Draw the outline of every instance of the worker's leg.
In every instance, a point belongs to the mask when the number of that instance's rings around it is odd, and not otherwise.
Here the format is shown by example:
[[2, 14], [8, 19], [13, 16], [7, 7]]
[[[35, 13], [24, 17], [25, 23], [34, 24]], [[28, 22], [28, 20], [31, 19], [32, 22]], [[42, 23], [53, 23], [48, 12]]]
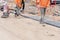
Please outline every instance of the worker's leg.
[[20, 9], [22, 9], [16, 6], [15, 15], [15, 16], [19, 16], [20, 14]]
[[23, 6], [22, 10], [24, 11], [25, 7], [25, 2], [23, 2]]
[[22, 0], [22, 6], [23, 4], [21, 12], [23, 12], [25, 8], [25, 4], [24, 0]]
[[8, 8], [8, 6], [6, 5], [4, 5], [3, 10], [3, 15], [0, 17], [5, 18], [9, 17]]
[[41, 17], [40, 22], [42, 25], [44, 23], [43, 19], [44, 20], [46, 8], [40, 8], [41, 13]]

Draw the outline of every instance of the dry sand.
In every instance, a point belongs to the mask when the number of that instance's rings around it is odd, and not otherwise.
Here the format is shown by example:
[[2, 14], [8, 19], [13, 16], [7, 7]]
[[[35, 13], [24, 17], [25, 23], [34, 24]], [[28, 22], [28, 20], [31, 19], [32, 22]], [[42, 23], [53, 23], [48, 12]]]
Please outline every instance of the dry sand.
[[[30, 19], [25, 18], [20, 16], [21, 17], [15, 18], [14, 15], [10, 15], [10, 17], [5, 19], [4, 18], [0, 18], [0, 40], [60, 40], [60, 28], [49, 25], [45, 24], [45, 27], [41, 26], [43, 25], [41, 24], [37, 21]], [[0, 17], [2, 13], [0, 11]]]
[[[60, 40], [60, 28], [55, 27], [50, 25], [45, 24], [45, 27], [41, 26], [43, 25], [41, 24], [37, 21], [34, 20], [21, 17], [21, 16], [17, 18], [14, 17], [14, 15], [10, 15], [10, 17], [5, 19], [4, 18], [0, 18], [0, 40]], [[1, 12], [0, 15], [1, 17]]]

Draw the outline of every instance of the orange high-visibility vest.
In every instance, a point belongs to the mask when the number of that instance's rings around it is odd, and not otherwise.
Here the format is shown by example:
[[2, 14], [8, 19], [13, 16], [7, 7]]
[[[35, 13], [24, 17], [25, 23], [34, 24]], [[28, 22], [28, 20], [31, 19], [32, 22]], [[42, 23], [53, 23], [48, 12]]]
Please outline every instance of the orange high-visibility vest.
[[39, 3], [40, 7], [44, 7], [45, 8], [49, 6], [50, 4], [50, 0], [36, 0], [36, 3], [38, 3], [37, 6]]
[[15, 0], [15, 4], [19, 7], [22, 7], [22, 0]]

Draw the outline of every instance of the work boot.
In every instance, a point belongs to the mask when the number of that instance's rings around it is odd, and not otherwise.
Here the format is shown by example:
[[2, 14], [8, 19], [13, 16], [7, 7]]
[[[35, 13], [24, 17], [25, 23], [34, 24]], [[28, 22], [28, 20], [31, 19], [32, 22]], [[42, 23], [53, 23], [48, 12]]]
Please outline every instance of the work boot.
[[42, 18], [40, 20], [40, 24], [44, 24], [44, 22]]
[[9, 16], [9, 14], [7, 13], [2, 13], [4, 14], [0, 17], [3, 18], [8, 18]]
[[19, 11], [22, 12], [24, 15], [24, 10]]
[[19, 11], [15, 10], [15, 17], [19, 16], [20, 15]]
[[19, 16], [20, 14], [15, 13], [15, 17]]

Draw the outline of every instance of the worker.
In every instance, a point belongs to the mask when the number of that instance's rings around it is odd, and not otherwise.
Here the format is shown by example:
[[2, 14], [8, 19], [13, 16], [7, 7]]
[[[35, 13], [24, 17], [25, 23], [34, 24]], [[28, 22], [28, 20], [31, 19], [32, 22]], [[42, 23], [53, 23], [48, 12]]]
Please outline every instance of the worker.
[[[20, 12], [21, 7], [22, 8], [21, 12], [23, 12], [25, 7], [25, 3], [24, 0], [14, 0], [14, 2], [16, 5], [15, 16], [15, 17], [20, 15], [19, 10]], [[4, 3], [3, 7], [4, 5], [3, 10], [4, 8], [3, 15], [0, 17], [5, 18], [9, 17], [9, 8], [7, 4], [7, 2], [3, 1], [1, 2], [5, 2]]]
[[[16, 7], [17, 9], [15, 15], [18, 16], [20, 15], [19, 11], [23, 12], [25, 7], [25, 1], [23, 0], [15, 0]], [[22, 7], [22, 11], [21, 9]]]
[[0, 4], [1, 2], [3, 9], [2, 7], [3, 11], [3, 15], [0, 17], [5, 18], [9, 17], [8, 8], [7, 2], [3, 0], [0, 0]]
[[47, 7], [50, 6], [50, 0], [36, 0], [37, 7], [40, 8], [41, 16], [40, 23], [45, 23], [43, 21], [45, 16], [45, 12]]

